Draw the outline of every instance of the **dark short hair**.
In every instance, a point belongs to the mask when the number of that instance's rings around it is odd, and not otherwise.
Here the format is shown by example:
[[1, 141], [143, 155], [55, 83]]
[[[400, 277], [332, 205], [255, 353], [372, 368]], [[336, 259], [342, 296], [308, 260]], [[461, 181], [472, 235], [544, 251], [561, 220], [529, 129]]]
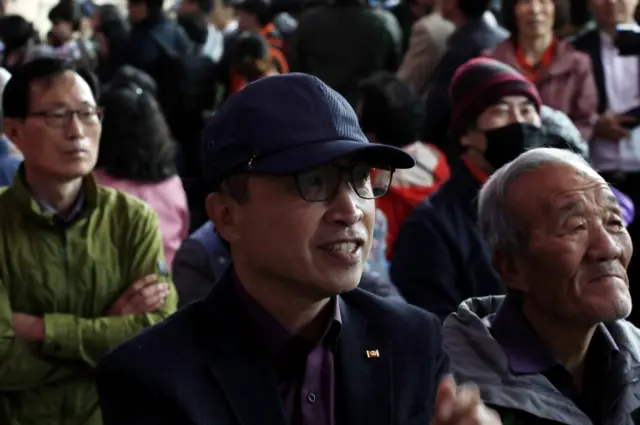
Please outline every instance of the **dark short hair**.
[[79, 31], [81, 26], [82, 14], [80, 7], [75, 0], [62, 0], [50, 10], [48, 17], [49, 21], [54, 24], [58, 22], [66, 22], [71, 24], [73, 31]]
[[421, 134], [422, 122], [424, 118], [423, 113], [423, 106], [418, 96], [407, 83], [400, 79], [395, 74], [388, 72], [379, 72], [359, 83], [359, 100], [361, 108], [360, 123], [362, 130], [366, 133], [375, 134], [377, 139], [382, 143], [402, 147], [417, 141]]
[[204, 45], [208, 38], [209, 32], [207, 18], [204, 12], [198, 11], [180, 14], [177, 19], [178, 23], [184, 30], [190, 39], [196, 44], [200, 46]]
[[272, 22], [274, 16], [274, 12], [272, 6], [272, 2], [269, 0], [238, 0], [235, 4], [236, 10], [241, 10], [251, 14], [255, 15], [257, 19], [261, 26], [265, 26]]
[[264, 76], [269, 69], [261, 69], [261, 67], [270, 66], [275, 67], [270, 56], [270, 47], [265, 38], [261, 35], [248, 32], [242, 32], [237, 37], [234, 43], [230, 56], [230, 68], [237, 72], [249, 82], [253, 81]]
[[[502, 26], [509, 31], [514, 39], [517, 38], [518, 29], [517, 26], [515, 12], [515, 8], [519, 0], [502, 0], [501, 7]], [[568, 0], [553, 0], [556, 11], [554, 25], [554, 30], [558, 30], [565, 26], [570, 20], [570, 4]]]
[[99, 103], [104, 109], [103, 127], [97, 166], [105, 169], [107, 173], [115, 177], [143, 182], [159, 182], [177, 174], [176, 157], [176, 144], [171, 136], [170, 131], [159, 106], [153, 95], [135, 86], [106, 92]]
[[482, 17], [485, 12], [489, 10], [491, 2], [491, 0], [458, 0], [458, 7], [464, 16], [469, 19], [478, 18]]
[[[22, 119], [26, 118], [30, 110], [30, 90], [33, 83], [36, 82], [54, 78], [63, 74], [68, 71], [77, 72], [73, 62], [65, 59], [50, 57], [44, 57], [36, 59], [18, 67], [14, 71], [11, 78], [7, 83], [4, 90], [2, 100], [2, 109], [6, 118], [13, 118]], [[97, 98], [97, 83], [94, 79], [93, 83], [87, 80], [89, 74], [85, 71], [81, 71], [79, 74], [88, 84], [95, 98]]]
[[150, 75], [143, 71], [129, 65], [123, 65], [117, 69], [112, 79], [104, 88], [104, 92], [135, 86], [139, 87], [144, 91], [151, 94], [157, 98], [157, 85], [154, 79]]
[[100, 23], [101, 24], [117, 21], [119, 22], [126, 21], [126, 17], [122, 11], [118, 6], [111, 4], [106, 4], [98, 6], [97, 11]]
[[188, 0], [189, 3], [195, 4], [197, 8], [201, 11], [205, 13], [209, 13], [213, 10], [214, 6], [214, 1], [212, 0]]
[[28, 45], [30, 41], [35, 40], [37, 33], [32, 23], [21, 16], [17, 15], [8, 15], [0, 18], [0, 39], [4, 43], [5, 49], [5, 55]]
[[128, 0], [128, 3], [133, 4], [144, 4], [150, 9], [155, 10], [162, 9], [164, 5], [164, 0]]

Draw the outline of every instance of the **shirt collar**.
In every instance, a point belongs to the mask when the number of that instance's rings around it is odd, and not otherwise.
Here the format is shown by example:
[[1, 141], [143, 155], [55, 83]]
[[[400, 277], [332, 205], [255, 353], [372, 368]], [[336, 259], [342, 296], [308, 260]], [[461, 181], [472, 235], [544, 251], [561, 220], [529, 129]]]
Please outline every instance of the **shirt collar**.
[[[246, 290], [238, 279], [234, 273], [234, 285], [241, 304], [249, 316], [251, 321], [254, 325], [267, 348], [274, 355], [278, 355], [290, 341], [296, 338], [296, 335], [279, 322], [262, 307]], [[331, 346], [336, 342], [342, 326], [342, 321], [337, 296], [330, 301], [333, 313], [324, 333], [320, 341], [323, 345]]]
[[82, 212], [85, 205], [86, 198], [85, 193], [84, 186], [83, 186], [78, 196], [71, 209], [69, 214], [63, 217], [54, 207], [43, 200], [39, 199], [34, 196], [34, 199], [40, 207], [41, 212], [50, 214], [54, 217], [60, 220], [64, 223], [69, 223], [77, 219]]
[[[544, 372], [558, 365], [558, 361], [542, 339], [536, 333], [530, 325], [515, 302], [508, 295], [491, 321], [491, 334], [505, 352], [511, 371], [516, 374], [534, 374]], [[618, 347], [610, 333], [604, 324], [599, 324], [594, 337], [602, 341], [604, 346], [614, 352], [620, 351]]]
[[[18, 204], [24, 211], [36, 216], [50, 223], [57, 221], [61, 218], [55, 209], [38, 199], [35, 199], [26, 181], [25, 174], [24, 161], [20, 166], [11, 186], [11, 190], [18, 202]], [[90, 213], [98, 207], [98, 186], [92, 174], [84, 176], [82, 190], [79, 196], [73, 205], [72, 213], [67, 219], [61, 220], [67, 224], [78, 219], [81, 214], [85, 213]]]

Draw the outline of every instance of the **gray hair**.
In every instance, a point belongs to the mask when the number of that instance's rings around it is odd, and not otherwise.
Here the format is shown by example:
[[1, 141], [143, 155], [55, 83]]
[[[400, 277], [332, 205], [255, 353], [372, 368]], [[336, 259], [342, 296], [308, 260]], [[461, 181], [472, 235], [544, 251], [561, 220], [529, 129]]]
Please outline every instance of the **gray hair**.
[[505, 165], [492, 174], [479, 193], [478, 208], [478, 224], [480, 232], [492, 251], [497, 249], [512, 252], [522, 251], [526, 233], [519, 224], [517, 217], [514, 217], [507, 195], [510, 188], [522, 175], [548, 164], [565, 164], [581, 170], [589, 170], [598, 175], [582, 156], [566, 149], [550, 148], [537, 148], [527, 151], [511, 162]]

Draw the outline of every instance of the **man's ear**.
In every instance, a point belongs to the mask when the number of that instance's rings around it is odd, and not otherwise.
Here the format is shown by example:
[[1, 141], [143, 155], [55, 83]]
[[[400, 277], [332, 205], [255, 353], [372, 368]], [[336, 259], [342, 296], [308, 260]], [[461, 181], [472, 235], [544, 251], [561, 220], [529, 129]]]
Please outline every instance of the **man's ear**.
[[523, 268], [523, 262], [518, 254], [501, 249], [497, 249], [493, 251], [492, 262], [495, 269], [497, 271], [503, 282], [511, 288], [515, 289], [521, 292], [528, 292], [525, 276], [526, 271]]
[[4, 133], [19, 150], [23, 152], [23, 142], [22, 131], [23, 125], [22, 121], [14, 118], [4, 118], [3, 123]]
[[224, 239], [231, 244], [240, 238], [240, 230], [239, 226], [242, 219], [241, 209], [239, 204], [230, 196], [224, 193], [217, 192], [212, 193], [207, 196], [205, 204], [208, 217], [214, 224], [216, 230], [220, 235]]

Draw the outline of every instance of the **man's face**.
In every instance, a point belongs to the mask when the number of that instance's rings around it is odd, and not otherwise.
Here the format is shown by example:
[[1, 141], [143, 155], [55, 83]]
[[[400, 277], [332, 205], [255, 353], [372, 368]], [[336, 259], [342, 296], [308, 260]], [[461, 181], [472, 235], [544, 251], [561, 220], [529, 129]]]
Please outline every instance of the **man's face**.
[[524, 293], [525, 307], [558, 321], [579, 326], [591, 326], [600, 322], [608, 322], [627, 317], [632, 307], [626, 270], [632, 255], [632, 242], [623, 222], [620, 208], [614, 195], [603, 179], [592, 170], [583, 165], [549, 164], [520, 176], [507, 194], [511, 206], [528, 239], [525, 249], [514, 257], [514, 274], [504, 279], [511, 285]]
[[54, 38], [55, 45], [59, 45], [63, 44], [71, 39], [73, 35], [73, 31], [71, 23], [63, 21], [57, 21], [52, 27], [51, 31]]
[[[327, 201], [309, 202], [301, 197], [294, 177], [254, 176], [248, 177], [248, 201], [243, 203], [237, 203], [226, 195], [216, 194], [209, 197], [207, 206], [209, 213], [222, 236], [231, 243], [234, 262], [241, 278], [241, 271], [259, 281], [268, 280], [303, 299], [317, 301], [332, 295], [354, 289], [358, 284], [371, 247], [375, 217], [375, 202], [358, 196], [344, 178], [334, 197]], [[306, 184], [320, 186], [324, 185], [322, 178], [310, 176], [305, 178]]]
[[484, 152], [487, 147], [486, 139], [484, 135], [485, 131], [501, 128], [514, 123], [526, 123], [540, 127], [541, 125], [541, 119], [535, 106], [527, 97], [521, 96], [506, 96], [497, 103], [486, 109], [478, 118], [476, 124], [476, 128], [469, 130], [461, 139], [462, 146], [470, 147], [479, 152]]
[[147, 17], [148, 13], [147, 5], [143, 2], [128, 0], [128, 16], [130, 21], [134, 23], [143, 21]]
[[590, 0], [590, 4], [593, 14], [600, 25], [610, 27], [614, 27], [615, 25], [633, 22], [635, 12], [638, 5], [638, 0]]
[[[88, 84], [75, 72], [68, 71], [51, 79], [33, 82], [30, 89], [30, 107], [27, 117], [23, 120], [9, 118], [5, 120], [5, 128], [8, 136], [24, 154], [25, 166], [30, 173], [44, 175], [57, 181], [66, 181], [90, 174], [95, 165], [101, 132], [101, 123], [98, 116], [88, 112], [95, 111], [96, 103]], [[77, 112], [70, 116], [69, 111]]]

